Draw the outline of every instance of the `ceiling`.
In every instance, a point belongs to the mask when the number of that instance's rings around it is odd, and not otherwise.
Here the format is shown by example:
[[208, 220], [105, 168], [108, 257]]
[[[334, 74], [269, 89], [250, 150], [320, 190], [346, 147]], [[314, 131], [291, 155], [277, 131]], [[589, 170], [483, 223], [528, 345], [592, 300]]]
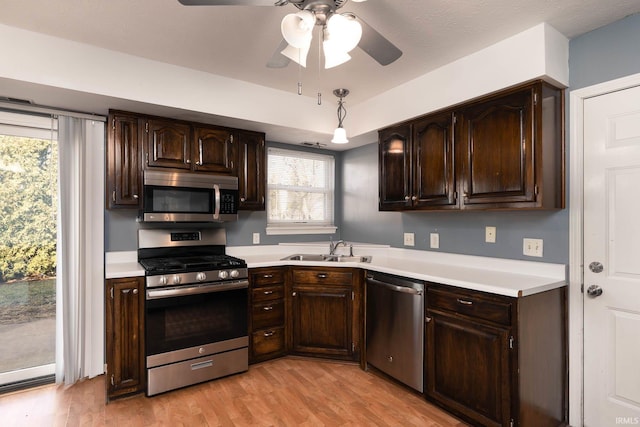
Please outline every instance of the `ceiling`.
[[[635, 0], [369, 0], [361, 3], [347, 2], [340, 12], [353, 12], [403, 51], [399, 60], [387, 66], [382, 66], [357, 47], [352, 53], [353, 60], [330, 70], [318, 69], [317, 27], [306, 70], [292, 62], [285, 69], [272, 69], [265, 66], [281, 40], [280, 21], [286, 14], [298, 11], [294, 6], [183, 6], [176, 0], [66, 0], [62, 1], [38, 0], [0, 0], [0, 23], [167, 63], [173, 64], [293, 93], [297, 91], [298, 80], [302, 83], [303, 94], [314, 99], [319, 89], [323, 102], [337, 102], [331, 91], [337, 88], [348, 88], [347, 106], [360, 103], [437, 68], [539, 24], [546, 22], [566, 36], [572, 38], [640, 11], [640, 2]], [[297, 131], [295, 140], [300, 141], [306, 138]], [[103, 114], [104, 105], [92, 111]], [[155, 108], [153, 114], [163, 113], [161, 108]], [[348, 117], [344, 123], [348, 130]]]

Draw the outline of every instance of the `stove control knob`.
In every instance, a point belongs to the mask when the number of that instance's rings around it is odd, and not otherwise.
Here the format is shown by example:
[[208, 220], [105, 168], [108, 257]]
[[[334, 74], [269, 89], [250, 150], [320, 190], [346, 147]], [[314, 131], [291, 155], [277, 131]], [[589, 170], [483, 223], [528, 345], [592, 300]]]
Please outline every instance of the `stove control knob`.
[[230, 274], [231, 278], [236, 278], [240, 275], [239, 274], [238, 270], [234, 270], [236, 269], [232, 270], [231, 270]]
[[206, 280], [206, 274], [203, 272], [198, 272], [196, 275], [196, 280], [200, 282], [204, 282], [202, 281]]
[[173, 280], [173, 284], [177, 284], [176, 285], [181, 283], [181, 278], [178, 274], [174, 275]]
[[166, 285], [167, 283], [167, 277], [165, 275], [161, 275], [163, 276], [160, 276], [159, 280], [161, 285]]
[[227, 279], [229, 274], [228, 271], [224, 270], [222, 270], [218, 272], [218, 277], [221, 279]]

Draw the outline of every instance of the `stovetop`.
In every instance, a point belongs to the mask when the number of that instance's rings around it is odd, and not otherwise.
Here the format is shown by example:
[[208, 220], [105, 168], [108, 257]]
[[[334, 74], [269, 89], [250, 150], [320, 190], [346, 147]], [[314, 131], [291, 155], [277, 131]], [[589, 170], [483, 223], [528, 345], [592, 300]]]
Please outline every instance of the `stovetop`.
[[224, 254], [218, 254], [216, 255], [200, 255], [196, 256], [164, 257], [140, 259], [139, 262], [145, 269], [147, 275], [156, 274], [189, 272], [210, 270], [246, 268], [246, 261]]

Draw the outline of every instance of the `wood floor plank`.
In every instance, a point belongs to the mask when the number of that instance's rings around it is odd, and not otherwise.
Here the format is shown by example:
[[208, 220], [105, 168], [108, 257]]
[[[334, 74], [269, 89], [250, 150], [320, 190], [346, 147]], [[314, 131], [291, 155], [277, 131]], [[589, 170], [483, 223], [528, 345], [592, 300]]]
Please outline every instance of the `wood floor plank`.
[[46, 386], [0, 396], [0, 424], [18, 427], [45, 426], [139, 427], [182, 426], [262, 427], [281, 426], [317, 427], [322, 426], [392, 426], [461, 427], [465, 424], [424, 400], [419, 394], [378, 375], [360, 370], [356, 364], [321, 360], [287, 357], [251, 366], [248, 372], [185, 388], [149, 398], [139, 395], [105, 404], [104, 377], [82, 381], [70, 387]]

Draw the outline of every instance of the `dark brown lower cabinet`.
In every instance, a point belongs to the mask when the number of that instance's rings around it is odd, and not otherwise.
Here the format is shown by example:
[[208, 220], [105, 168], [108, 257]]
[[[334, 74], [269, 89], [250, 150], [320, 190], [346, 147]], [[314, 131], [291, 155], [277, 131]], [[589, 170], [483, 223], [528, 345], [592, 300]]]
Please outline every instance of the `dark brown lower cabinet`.
[[249, 305], [250, 321], [250, 341], [249, 345], [250, 363], [254, 363], [286, 355], [285, 310], [285, 287], [286, 267], [281, 267], [250, 269], [249, 278], [251, 288]]
[[106, 327], [106, 374], [107, 400], [144, 391], [146, 383], [144, 353], [144, 278], [141, 277], [106, 279], [105, 295], [106, 307], [105, 319]]
[[343, 268], [308, 268], [291, 268], [290, 305], [290, 351], [294, 354], [325, 357], [349, 360], [359, 360], [360, 324], [360, 285], [358, 270]]
[[556, 289], [525, 297], [512, 298], [432, 284], [427, 291], [425, 367], [426, 398], [475, 425], [511, 427], [515, 426], [536, 427], [567, 425], [566, 385], [567, 381], [565, 288]]

